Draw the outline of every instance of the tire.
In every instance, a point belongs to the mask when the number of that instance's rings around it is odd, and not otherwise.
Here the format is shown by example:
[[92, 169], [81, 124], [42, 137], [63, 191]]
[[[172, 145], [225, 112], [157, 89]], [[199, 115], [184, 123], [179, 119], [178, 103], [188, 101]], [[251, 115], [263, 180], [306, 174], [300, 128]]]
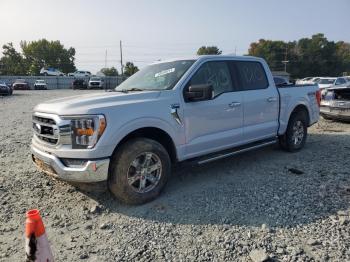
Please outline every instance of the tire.
[[[120, 202], [127, 204], [131, 204], [133, 205], [146, 203], [156, 198], [161, 192], [170, 177], [171, 171], [171, 163], [169, 155], [165, 148], [159, 143], [153, 140], [146, 138], [137, 138], [126, 142], [121, 147], [113, 156], [111, 160], [111, 166], [109, 174], [108, 185], [109, 189]], [[150, 168], [151, 167], [158, 168], [155, 170], [147, 173], [146, 167]], [[148, 177], [152, 179], [147, 179]]]
[[47, 76], [48, 76], [48, 73], [46, 72], [42, 75]]
[[292, 113], [288, 123], [287, 129], [285, 134], [279, 138], [279, 140], [281, 148], [285, 150], [290, 152], [294, 152], [298, 151], [304, 147], [307, 137], [307, 125], [308, 127], [307, 115], [305, 111], [299, 111]]

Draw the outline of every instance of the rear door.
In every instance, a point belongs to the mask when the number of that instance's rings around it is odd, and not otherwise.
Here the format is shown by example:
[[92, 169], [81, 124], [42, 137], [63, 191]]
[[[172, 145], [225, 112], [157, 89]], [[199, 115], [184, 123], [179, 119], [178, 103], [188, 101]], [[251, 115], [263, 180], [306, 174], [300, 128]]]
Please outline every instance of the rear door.
[[234, 68], [238, 79], [239, 87], [243, 92], [243, 139], [245, 143], [247, 143], [272, 137], [277, 136], [278, 126], [279, 102], [279, 95], [277, 89], [273, 83], [269, 83], [264, 67], [259, 61], [234, 61]]
[[242, 141], [243, 114], [242, 105], [242, 92], [237, 92], [236, 88], [232, 80], [229, 68], [228, 62], [224, 61], [210, 61], [203, 64], [194, 74], [183, 90], [185, 91], [192, 85], [211, 84], [214, 90], [213, 98], [206, 101], [190, 102], [188, 101], [184, 103], [184, 121], [186, 137], [186, 158], [193, 157], [220, 150], [225, 149], [238, 144]]

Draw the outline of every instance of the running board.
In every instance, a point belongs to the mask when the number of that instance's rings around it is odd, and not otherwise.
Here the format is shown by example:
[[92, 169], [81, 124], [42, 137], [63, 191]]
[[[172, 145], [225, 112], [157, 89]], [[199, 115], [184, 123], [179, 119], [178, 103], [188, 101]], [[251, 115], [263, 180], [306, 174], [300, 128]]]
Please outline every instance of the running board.
[[256, 149], [274, 144], [278, 141], [276, 138], [272, 138], [274, 139], [270, 139], [257, 142], [251, 143], [247, 145], [238, 147], [232, 149], [226, 150], [216, 153], [214, 153], [204, 157], [200, 157], [190, 160], [188, 160], [194, 164], [200, 165], [208, 163], [214, 161], [232, 156]]

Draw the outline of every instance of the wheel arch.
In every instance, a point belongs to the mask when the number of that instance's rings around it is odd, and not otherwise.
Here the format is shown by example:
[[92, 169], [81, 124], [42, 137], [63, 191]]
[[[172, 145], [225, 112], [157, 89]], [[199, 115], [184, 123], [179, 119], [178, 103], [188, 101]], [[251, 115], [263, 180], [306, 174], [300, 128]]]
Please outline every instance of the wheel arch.
[[310, 124], [310, 112], [308, 107], [304, 103], [300, 102], [294, 106], [293, 109], [289, 110], [284, 109], [283, 111], [288, 111], [281, 114], [280, 122], [280, 126], [278, 131], [278, 135], [282, 135], [286, 132], [288, 124], [292, 115], [294, 113], [302, 111], [306, 113], [307, 117], [308, 127]]
[[148, 126], [146, 127], [141, 127], [129, 132], [128, 134], [124, 135], [122, 139], [118, 142], [114, 149], [113, 154], [114, 155], [117, 151], [123, 144], [131, 139], [138, 138], [146, 138], [154, 140], [161, 144], [167, 151], [171, 160], [173, 163], [177, 162], [178, 157], [177, 156], [177, 152], [175, 144], [172, 138], [169, 134], [169, 133], [158, 127]]
[[309, 126], [310, 124], [310, 114], [309, 110], [307, 106], [303, 104], [298, 104], [298, 105], [294, 107], [294, 108], [291, 112], [289, 116], [288, 121], [289, 123], [290, 118], [292, 115], [293, 114], [299, 112], [305, 112], [307, 117], [307, 122]]

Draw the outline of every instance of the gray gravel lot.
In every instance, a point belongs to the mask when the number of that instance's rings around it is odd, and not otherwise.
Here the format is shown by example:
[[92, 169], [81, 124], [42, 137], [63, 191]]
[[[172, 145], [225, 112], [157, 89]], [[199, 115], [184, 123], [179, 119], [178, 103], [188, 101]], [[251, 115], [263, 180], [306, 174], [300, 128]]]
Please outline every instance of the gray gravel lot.
[[30, 208], [40, 208], [56, 261], [134, 261], [262, 261], [266, 259], [273, 261], [350, 261], [350, 124], [321, 120], [309, 130], [309, 137], [305, 148], [300, 152], [294, 154], [283, 152], [276, 146], [266, 148], [195, 168], [178, 167], [162, 195], [153, 202], [140, 206], [123, 206], [113, 199], [110, 193], [99, 188], [89, 187], [84, 190], [53, 179], [36, 171], [30, 159], [31, 123], [31, 113], [34, 106], [44, 100], [95, 91], [51, 90], [47, 91], [16, 91], [12, 97], [0, 97], [0, 261], [24, 261], [24, 228], [25, 212]]

